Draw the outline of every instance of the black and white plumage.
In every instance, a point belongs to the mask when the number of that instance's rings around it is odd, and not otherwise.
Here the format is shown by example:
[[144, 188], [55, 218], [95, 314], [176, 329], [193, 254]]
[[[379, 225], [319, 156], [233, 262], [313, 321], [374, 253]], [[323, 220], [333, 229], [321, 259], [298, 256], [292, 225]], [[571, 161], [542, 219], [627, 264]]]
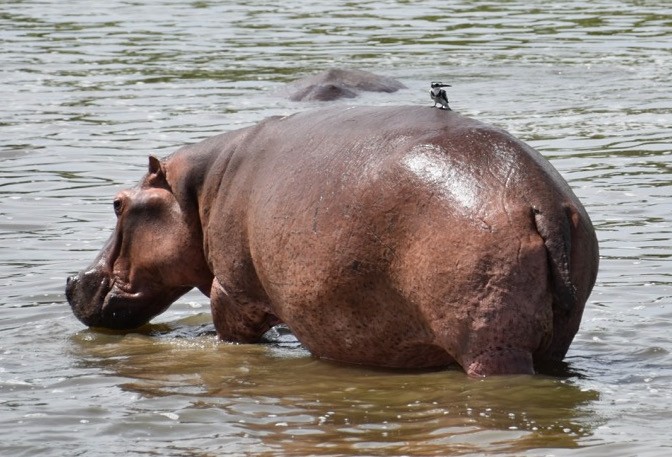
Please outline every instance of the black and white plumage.
[[448, 104], [447, 94], [443, 87], [451, 87], [450, 85], [439, 82], [431, 82], [430, 98], [434, 101], [433, 108], [438, 104], [440, 105], [439, 109], [451, 110]]

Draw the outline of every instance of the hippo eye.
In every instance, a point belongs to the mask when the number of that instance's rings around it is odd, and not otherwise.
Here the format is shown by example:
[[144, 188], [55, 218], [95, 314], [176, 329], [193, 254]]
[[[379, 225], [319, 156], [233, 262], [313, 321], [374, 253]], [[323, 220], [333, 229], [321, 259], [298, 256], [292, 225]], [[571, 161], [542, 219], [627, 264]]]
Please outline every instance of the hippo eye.
[[113, 201], [113, 205], [114, 211], [117, 216], [120, 216], [122, 211], [122, 205], [123, 207], [122, 200], [119, 198], [118, 198]]

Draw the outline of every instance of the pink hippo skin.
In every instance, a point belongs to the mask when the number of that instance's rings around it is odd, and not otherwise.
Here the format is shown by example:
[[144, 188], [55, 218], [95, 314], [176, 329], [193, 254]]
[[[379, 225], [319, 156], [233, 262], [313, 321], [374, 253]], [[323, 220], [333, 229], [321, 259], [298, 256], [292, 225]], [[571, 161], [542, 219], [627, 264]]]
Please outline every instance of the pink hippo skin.
[[539, 153], [506, 132], [452, 112], [423, 107], [336, 107], [266, 120], [255, 126], [219, 135], [180, 149], [163, 161], [150, 157], [148, 173], [136, 188], [119, 193], [113, 203], [118, 217], [116, 229], [90, 268], [69, 279], [65, 292], [75, 314], [86, 326], [130, 329], [145, 324], [194, 286], [210, 297], [214, 325], [221, 340], [254, 343], [273, 325], [283, 322], [316, 357], [357, 364], [407, 368], [436, 367], [457, 363], [471, 376], [533, 373], [535, 364], [562, 361], [576, 332], [598, 270], [598, 245], [590, 219], [565, 181]]

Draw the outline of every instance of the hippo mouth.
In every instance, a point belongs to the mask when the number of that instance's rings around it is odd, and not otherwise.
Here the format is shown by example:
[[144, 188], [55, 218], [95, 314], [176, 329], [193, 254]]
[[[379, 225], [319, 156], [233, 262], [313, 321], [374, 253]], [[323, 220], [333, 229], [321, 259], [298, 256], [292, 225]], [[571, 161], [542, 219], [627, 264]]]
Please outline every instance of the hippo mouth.
[[165, 310], [175, 300], [188, 291], [187, 287], [171, 290], [165, 290], [158, 294], [153, 294], [141, 291], [135, 292], [128, 291], [129, 287], [122, 284], [116, 279], [111, 279], [106, 275], [94, 270], [67, 279], [66, 296], [76, 317], [84, 324], [90, 327], [100, 327], [119, 330], [128, 330], [140, 327]]

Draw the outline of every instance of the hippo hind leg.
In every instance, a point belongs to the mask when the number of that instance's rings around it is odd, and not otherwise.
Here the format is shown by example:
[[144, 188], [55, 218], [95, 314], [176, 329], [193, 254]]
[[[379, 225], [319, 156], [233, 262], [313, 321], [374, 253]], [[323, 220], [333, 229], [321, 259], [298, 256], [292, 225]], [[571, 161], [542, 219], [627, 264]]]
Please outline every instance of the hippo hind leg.
[[497, 347], [481, 353], [464, 358], [462, 362], [464, 371], [470, 376], [478, 377], [491, 375], [510, 374], [534, 374], [533, 361], [532, 355], [529, 351], [521, 349]]
[[547, 350], [552, 338], [553, 328], [552, 294], [550, 288], [544, 244], [539, 237], [532, 236], [518, 244], [517, 255], [508, 257], [516, 262], [500, 261], [502, 257], [489, 258], [492, 263], [492, 272], [476, 308], [473, 312], [464, 352], [461, 359], [462, 368], [471, 376], [481, 376], [505, 374], [534, 374], [534, 363], [536, 358]]
[[[469, 241], [471, 249], [461, 254], [458, 262], [446, 261], [454, 257], [454, 245], [437, 237], [437, 231], [418, 235], [418, 246], [411, 245], [407, 251], [400, 254], [399, 286], [417, 305], [432, 328], [435, 343], [444, 348], [470, 376], [483, 376], [501, 374], [534, 374], [534, 360], [548, 349], [553, 332], [552, 294], [550, 288], [546, 250], [543, 240], [533, 229], [532, 221], [528, 218], [508, 237], [485, 232]], [[436, 240], [431, 251], [424, 249], [427, 240]]]

